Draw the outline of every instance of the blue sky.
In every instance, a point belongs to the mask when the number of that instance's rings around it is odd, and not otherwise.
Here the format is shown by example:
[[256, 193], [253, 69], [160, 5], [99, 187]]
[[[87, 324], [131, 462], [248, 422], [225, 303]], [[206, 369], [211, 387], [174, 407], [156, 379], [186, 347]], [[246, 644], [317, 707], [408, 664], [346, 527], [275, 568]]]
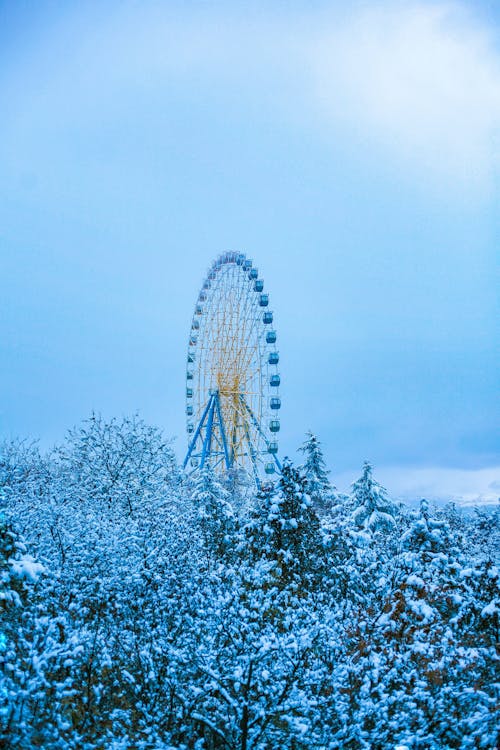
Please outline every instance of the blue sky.
[[491, 499], [498, 494], [498, 302], [496, 296], [500, 184], [500, 13], [495, 2], [396, 2], [349, 3], [218, 3], [104, 2], [98, 3], [0, 2], [0, 292], [2, 304], [0, 433], [36, 436], [48, 446], [94, 409], [108, 416], [139, 412], [175, 436], [180, 457], [184, 449], [184, 371], [187, 337], [193, 305], [207, 266], [224, 249], [242, 250], [255, 260], [272, 295], [282, 363], [282, 450], [293, 455], [308, 428], [318, 433], [339, 486], [352, 481], [365, 457], [375, 462], [377, 474], [395, 494]]

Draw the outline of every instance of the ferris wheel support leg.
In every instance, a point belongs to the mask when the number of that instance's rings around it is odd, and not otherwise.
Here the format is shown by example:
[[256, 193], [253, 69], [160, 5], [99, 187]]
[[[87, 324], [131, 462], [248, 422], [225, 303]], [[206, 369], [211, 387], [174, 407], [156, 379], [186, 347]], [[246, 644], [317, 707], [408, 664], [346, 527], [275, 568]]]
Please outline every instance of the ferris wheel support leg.
[[228, 451], [225, 430], [221, 412], [220, 401], [218, 393], [215, 397], [216, 403], [217, 414], [220, 428], [220, 432], [222, 440], [223, 445], [226, 468], [229, 469], [231, 465]]
[[[260, 425], [254, 414], [242, 395], [240, 397], [242, 403], [249, 414], [253, 424], [263, 439], [267, 442], [267, 438], [261, 429]], [[281, 473], [282, 469], [282, 465], [278, 458], [275, 454], [271, 454], [275, 462], [280, 473]]]
[[186, 457], [183, 463], [183, 469], [185, 469], [187, 465], [189, 459], [191, 455], [196, 444], [196, 442], [200, 434], [205, 421], [207, 415], [209, 411], [213, 397], [211, 396], [200, 420], [194, 435], [190, 443]]
[[212, 434], [213, 422], [215, 407], [216, 399], [216, 395], [212, 395], [210, 408], [208, 414], [208, 418], [205, 439], [203, 444], [200, 468], [203, 468], [204, 466], [207, 455], [209, 455], [211, 450]]

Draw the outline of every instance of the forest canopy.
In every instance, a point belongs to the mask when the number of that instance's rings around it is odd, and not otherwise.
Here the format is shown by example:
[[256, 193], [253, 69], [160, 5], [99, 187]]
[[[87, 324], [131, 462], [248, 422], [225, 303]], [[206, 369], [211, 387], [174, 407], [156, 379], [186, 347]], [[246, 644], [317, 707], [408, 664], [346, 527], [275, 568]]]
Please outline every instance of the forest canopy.
[[372, 466], [365, 462], [348, 495], [336, 490], [316, 435], [309, 434], [302, 448], [302, 466], [285, 461], [280, 479], [258, 489], [235, 474], [222, 477], [206, 468], [187, 477], [178, 467], [170, 441], [137, 417], [107, 421], [94, 414], [53, 450], [43, 454], [35, 444], [15, 440], [0, 445], [0, 744], [10, 748], [53, 748], [57, 750], [189, 750], [289, 748], [328, 750], [460, 749], [497, 748], [499, 682], [498, 508], [464, 514], [452, 503], [437, 509], [423, 499], [417, 509], [395, 502], [375, 479]]

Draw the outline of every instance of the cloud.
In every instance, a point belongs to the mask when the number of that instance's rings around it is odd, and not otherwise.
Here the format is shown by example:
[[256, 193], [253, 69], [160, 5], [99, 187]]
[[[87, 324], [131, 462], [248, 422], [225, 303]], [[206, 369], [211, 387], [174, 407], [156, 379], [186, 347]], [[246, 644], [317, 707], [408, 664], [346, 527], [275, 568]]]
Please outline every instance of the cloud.
[[[420, 468], [381, 466], [374, 469], [375, 478], [385, 486], [392, 497], [405, 500], [417, 500], [424, 497], [430, 500], [445, 501], [453, 501], [463, 506], [478, 505], [492, 505], [497, 503], [500, 496], [500, 466], [470, 470], [436, 467], [426, 467]], [[347, 489], [355, 478], [346, 473], [332, 479], [341, 489]]]
[[498, 163], [500, 127], [500, 56], [490, 32], [458, 4], [413, 2], [409, 3], [385, 3], [356, 11], [337, 24], [324, 29], [311, 47], [309, 61], [311, 67], [313, 92], [330, 122], [343, 122], [355, 131], [359, 139], [380, 146], [403, 165], [420, 173], [478, 189], [486, 188]]
[[361, 145], [362, 156], [383, 167], [387, 161], [407, 180], [416, 178], [425, 185], [483, 195], [491, 188], [500, 150], [500, 56], [490, 29], [457, 3], [395, 2], [391, 0], [368, 5], [356, 3], [329, 11], [258, 9], [252, 14], [241, 9], [191, 10], [164, 6], [126, 5], [106, 6], [106, 10], [76, 11], [44, 34], [27, 55], [18, 53], [21, 77], [13, 75], [8, 118], [17, 137], [35, 121], [38, 127], [64, 127], [64, 120], [91, 127], [93, 119], [120, 118], [123, 105], [138, 96], [144, 106], [160, 94], [167, 101], [171, 91], [229, 92], [237, 106], [251, 95], [256, 115], [262, 110], [282, 124], [286, 118], [332, 142]]

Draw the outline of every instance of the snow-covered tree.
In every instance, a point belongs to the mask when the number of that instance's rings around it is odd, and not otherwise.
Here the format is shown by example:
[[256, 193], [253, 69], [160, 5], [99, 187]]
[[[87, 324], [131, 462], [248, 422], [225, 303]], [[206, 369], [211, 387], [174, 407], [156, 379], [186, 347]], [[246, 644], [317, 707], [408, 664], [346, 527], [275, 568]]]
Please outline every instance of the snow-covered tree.
[[169, 492], [180, 482], [180, 476], [171, 446], [158, 429], [147, 425], [137, 416], [106, 420], [101, 415], [93, 414], [82, 426], [69, 432], [64, 443], [56, 449], [54, 457], [56, 466], [67, 492], [74, 489], [82, 501], [98, 500], [100, 504], [120, 504], [124, 514], [143, 513], [145, 504], [156, 492]]
[[29, 553], [27, 544], [2, 512], [0, 519], [0, 744], [3, 747], [71, 747], [71, 723], [67, 721], [69, 704], [74, 694], [71, 667], [82, 651], [75, 636], [68, 637], [66, 613], [59, 607], [54, 611], [51, 605], [57, 602], [51, 595], [54, 582], [47, 574], [46, 568]]
[[322, 538], [320, 532], [320, 523], [307, 490], [307, 481], [301, 472], [293, 466], [289, 460], [285, 459], [278, 485], [261, 493], [246, 530], [255, 557], [263, 556], [278, 562], [280, 577], [284, 583], [296, 574], [305, 576], [317, 570], [322, 565]]
[[440, 552], [447, 552], [458, 551], [453, 548], [454, 542], [454, 538], [446, 521], [438, 519], [432, 516], [427, 499], [421, 499], [418, 513], [414, 513], [411, 525], [407, 532], [402, 536], [402, 543], [404, 548], [419, 552], [422, 556], [427, 553], [431, 556]]
[[464, 535], [466, 548], [468, 553], [478, 560], [498, 560], [500, 545], [500, 501], [496, 506], [485, 508], [475, 508], [473, 516]]
[[316, 436], [310, 430], [307, 434], [307, 439], [299, 449], [304, 454], [305, 458], [304, 463], [299, 467], [306, 479], [307, 489], [309, 495], [313, 503], [313, 506], [320, 517], [325, 516], [331, 508], [334, 498], [335, 487], [331, 485], [328, 476], [330, 472], [326, 466], [321, 445]]
[[[480, 608], [471, 613], [471, 589], [457, 555], [457, 547], [446, 524], [433, 516], [426, 501], [422, 501], [419, 512], [415, 513], [410, 528], [403, 539], [403, 549], [399, 563], [399, 577], [375, 616], [360, 622], [352, 632], [351, 648], [355, 648], [357, 668], [353, 670], [356, 692], [350, 708], [356, 714], [356, 728], [361, 727], [385, 749], [391, 742], [411, 747], [416, 742], [425, 747], [454, 748], [494, 747], [494, 691], [490, 682], [496, 659], [481, 643]], [[473, 647], [468, 632], [467, 616], [472, 616], [476, 631]], [[461, 709], [466, 703], [468, 707], [465, 715]], [[486, 620], [489, 612], [486, 604]]]
[[397, 506], [389, 498], [385, 489], [372, 478], [372, 465], [365, 461], [362, 475], [352, 486], [352, 494], [355, 507], [353, 514], [353, 520], [358, 527], [374, 532], [394, 528]]
[[198, 513], [198, 520], [207, 550], [217, 558], [221, 558], [230, 553], [234, 545], [236, 524], [235, 514], [229, 500], [230, 493], [219, 480], [210, 466], [206, 466], [195, 474], [192, 483], [192, 491], [191, 495], [193, 503]]

